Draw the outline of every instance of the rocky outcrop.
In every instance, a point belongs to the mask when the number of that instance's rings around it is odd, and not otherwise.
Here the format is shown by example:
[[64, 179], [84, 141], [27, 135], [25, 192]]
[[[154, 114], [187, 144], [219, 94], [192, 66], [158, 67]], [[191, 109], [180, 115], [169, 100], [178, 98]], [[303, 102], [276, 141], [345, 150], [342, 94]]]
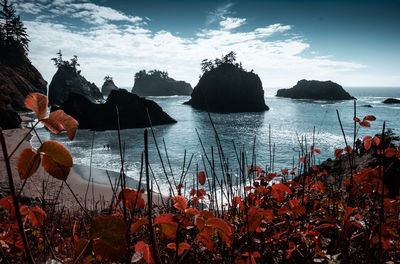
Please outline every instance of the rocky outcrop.
[[102, 100], [103, 97], [99, 89], [95, 84], [88, 81], [75, 68], [68, 65], [61, 65], [53, 77], [49, 86], [49, 101], [50, 105], [60, 105], [69, 98], [69, 94], [72, 93], [80, 94], [87, 98], [90, 101], [94, 103], [98, 100]]
[[113, 130], [118, 129], [117, 108], [118, 108], [120, 127], [121, 129], [128, 128], [137, 128], [150, 126], [147, 113], [148, 112], [153, 126], [158, 125], [176, 123], [176, 121], [163, 111], [161, 107], [153, 101], [142, 98], [123, 89], [112, 90], [105, 103], [99, 104], [93, 103], [86, 97], [80, 94], [71, 92], [68, 99], [58, 107], [53, 107], [52, 110], [62, 109], [62, 110], [76, 119], [79, 123], [79, 128], [83, 129], [106, 130]]
[[136, 94], [140, 96], [162, 96], [185, 95], [190, 95], [193, 90], [190, 84], [183, 81], [177, 81], [172, 78], [168, 77], [168, 73], [155, 70], [147, 73], [145, 71], [141, 71], [135, 74], [135, 82], [131, 92]]
[[400, 100], [393, 98], [389, 98], [385, 100], [382, 102], [385, 104], [400, 104]]
[[29, 110], [24, 105], [24, 101], [27, 95], [34, 92], [45, 94], [47, 94], [47, 83], [42, 76], [25, 55], [23, 52], [17, 57], [10, 58], [7, 56], [0, 56], [0, 126], [4, 129], [15, 128], [20, 126], [21, 120], [16, 112], [17, 111], [25, 111]]
[[227, 63], [223, 63], [216, 67], [204, 72], [198, 83], [195, 87], [191, 95], [191, 99], [185, 103], [195, 108], [215, 112], [227, 113], [234, 112], [261, 112], [269, 109], [264, 100], [264, 92], [261, 81], [257, 74], [252, 72], [248, 72], [233, 64]]
[[102, 91], [103, 96], [108, 97], [112, 90], [117, 90], [119, 89], [114, 83], [112, 79], [108, 80], [104, 80], [106, 81], [103, 83], [101, 91]]
[[289, 89], [278, 89], [276, 96], [279, 97], [283, 97], [295, 99], [302, 99], [325, 100], [350, 100], [355, 98], [353, 97], [343, 89], [343, 87], [338, 84], [331, 81], [300, 80], [296, 85]]

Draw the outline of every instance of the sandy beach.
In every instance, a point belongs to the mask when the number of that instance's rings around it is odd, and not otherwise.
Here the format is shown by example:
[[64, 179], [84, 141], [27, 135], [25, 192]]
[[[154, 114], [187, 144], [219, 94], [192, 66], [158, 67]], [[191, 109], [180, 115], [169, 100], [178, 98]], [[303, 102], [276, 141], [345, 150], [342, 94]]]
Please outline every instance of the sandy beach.
[[[92, 177], [107, 178], [109, 174], [112, 184], [119, 175], [117, 172], [103, 170], [80, 165], [74, 165], [70, 172], [66, 182], [82, 205], [87, 207], [90, 210], [96, 210], [108, 208], [113, 197], [112, 187], [108, 184], [90, 183], [84, 179], [89, 179], [90, 172]], [[79, 205], [68, 187], [63, 182], [52, 177], [40, 166], [37, 172], [28, 179], [21, 193], [21, 196], [39, 200], [41, 202], [43, 197], [49, 202], [56, 202], [60, 207], [64, 206], [72, 210], [79, 209]], [[6, 142], [7, 148], [9, 154], [13, 151], [20, 141], [29, 131], [28, 127], [29, 123], [33, 121], [32, 114], [21, 114], [22, 122], [22, 128], [6, 130], [3, 131]], [[23, 182], [19, 177], [17, 167], [17, 163], [18, 157], [22, 150], [32, 147], [29, 142], [30, 134], [22, 143], [13, 155], [10, 160], [13, 177], [17, 192], [19, 192]], [[1, 186], [8, 186], [8, 179], [3, 154], [1, 154], [0, 161], [0, 182]], [[153, 196], [153, 201], [156, 205], [161, 203], [159, 193]], [[143, 198], [147, 201], [147, 194], [142, 194]], [[55, 199], [59, 192], [59, 199]]]

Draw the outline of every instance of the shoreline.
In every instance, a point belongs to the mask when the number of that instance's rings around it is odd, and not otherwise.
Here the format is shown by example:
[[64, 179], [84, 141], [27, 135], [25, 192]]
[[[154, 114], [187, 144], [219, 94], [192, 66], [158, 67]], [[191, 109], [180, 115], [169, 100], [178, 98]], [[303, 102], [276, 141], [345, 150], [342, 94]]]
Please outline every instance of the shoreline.
[[[107, 208], [112, 200], [113, 196], [112, 188], [109, 184], [105, 184], [88, 181], [90, 170], [89, 166], [74, 164], [70, 172], [66, 181], [80, 202], [90, 210], [97, 210]], [[71, 192], [63, 182], [52, 177], [45, 172], [42, 166], [39, 166], [37, 172], [28, 179], [20, 196], [42, 201], [43, 195], [46, 201], [52, 201], [58, 203], [59, 206], [64, 206], [69, 209], [76, 210], [81, 208]], [[27, 127], [33, 119], [32, 113], [19, 113], [22, 120], [21, 128], [3, 130], [9, 155], [20, 141], [29, 131]], [[31, 148], [30, 141], [32, 135], [28, 135], [10, 159], [11, 169], [17, 193], [23, 182], [19, 177], [17, 166], [18, 155], [26, 148]], [[6, 186], [7, 190], [0, 190], [5, 193], [8, 191], [8, 180], [3, 154], [1, 154], [0, 161], [0, 182], [1, 186]], [[119, 176], [119, 172], [109, 171], [91, 167], [91, 175], [95, 177], [108, 178], [107, 172], [112, 179]], [[161, 195], [157, 193], [153, 193], [153, 202], [156, 204], [161, 204]], [[137, 186], [137, 181], [132, 179], [131, 183]], [[59, 197], [57, 201], [53, 200], [59, 192]], [[143, 194], [143, 199], [147, 202], [147, 195]], [[142, 188], [146, 185], [142, 183]], [[168, 197], [164, 196], [164, 200]]]

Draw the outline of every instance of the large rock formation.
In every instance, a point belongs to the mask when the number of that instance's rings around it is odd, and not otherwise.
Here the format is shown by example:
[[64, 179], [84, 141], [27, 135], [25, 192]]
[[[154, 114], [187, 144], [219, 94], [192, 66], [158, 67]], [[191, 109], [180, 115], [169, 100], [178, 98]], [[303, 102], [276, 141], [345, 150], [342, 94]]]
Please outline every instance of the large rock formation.
[[51, 110], [61, 109], [76, 119], [79, 123], [79, 128], [99, 130], [113, 130], [118, 129], [117, 108], [118, 108], [120, 127], [121, 129], [128, 128], [137, 128], [150, 126], [146, 109], [147, 109], [152, 123], [152, 125], [158, 125], [176, 123], [176, 121], [163, 111], [161, 107], [153, 101], [142, 98], [123, 89], [112, 90], [105, 103], [101, 104], [97, 104], [92, 102], [83, 95], [71, 92], [67, 101], [61, 104], [59, 108], [55, 107]]
[[135, 74], [135, 82], [131, 92], [136, 94], [140, 96], [162, 96], [185, 95], [190, 95], [193, 90], [190, 84], [183, 81], [177, 81], [169, 77], [168, 73], [156, 70], [150, 71], [147, 74], [145, 70], [142, 70]]
[[[1, 52], [0, 57], [0, 126], [4, 129], [14, 128], [19, 127], [21, 120], [16, 112], [17, 111], [25, 111], [29, 110], [24, 106], [24, 100], [29, 93], [38, 92], [47, 95], [47, 83], [42, 76], [25, 55], [23, 50], [20, 50], [20, 47], [8, 47], [8, 52], [5, 53]], [[5, 47], [1, 47], [2, 50]]]
[[285, 97], [295, 99], [302, 99], [325, 100], [350, 100], [355, 98], [353, 97], [343, 89], [343, 87], [338, 84], [331, 81], [300, 80], [296, 85], [289, 89], [278, 89], [276, 97]]
[[103, 83], [101, 91], [102, 91], [103, 96], [108, 97], [112, 90], [117, 90], [119, 89], [114, 83], [112, 79], [113, 78], [108, 78], [110, 79], [105, 79], [105, 82]]
[[80, 94], [86, 97], [89, 101], [94, 102], [97, 100], [104, 99], [99, 89], [95, 84], [88, 81], [76, 69], [70, 65], [60, 65], [57, 71], [53, 77], [49, 86], [49, 101], [50, 105], [59, 105], [68, 99], [70, 92]]
[[227, 113], [232, 112], [261, 112], [269, 109], [264, 100], [264, 92], [261, 81], [257, 74], [245, 71], [240, 67], [231, 63], [223, 63], [205, 72], [204, 73], [191, 94], [191, 99], [185, 103], [190, 105], [195, 108], [215, 112]]
[[385, 100], [382, 102], [385, 104], [400, 104], [400, 100], [398, 99], [393, 98], [389, 98]]

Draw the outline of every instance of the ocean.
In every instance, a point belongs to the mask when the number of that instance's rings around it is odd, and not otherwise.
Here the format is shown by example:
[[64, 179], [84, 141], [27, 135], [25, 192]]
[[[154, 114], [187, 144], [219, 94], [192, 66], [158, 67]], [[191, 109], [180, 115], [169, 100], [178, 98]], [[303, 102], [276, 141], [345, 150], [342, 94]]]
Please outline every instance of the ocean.
[[[235, 151], [245, 150], [248, 165], [254, 160], [259, 167], [273, 169], [277, 171], [286, 168], [291, 169], [293, 165], [297, 166], [300, 148], [299, 141], [304, 140], [308, 146], [314, 141], [314, 146], [322, 151], [315, 156], [318, 163], [333, 157], [333, 153], [336, 148], [344, 148], [345, 144], [338, 120], [336, 110], [339, 112], [348, 142], [352, 145], [353, 139], [353, 123], [354, 105], [353, 101], [337, 101], [333, 102], [309, 100], [297, 100], [275, 97], [276, 89], [266, 89], [265, 100], [271, 110], [261, 113], [238, 113], [226, 114], [210, 113], [223, 148], [224, 154], [234, 175], [239, 167]], [[168, 175], [171, 175], [167, 161], [163, 141], [164, 140], [174, 177], [178, 180], [181, 174], [184, 161], [187, 168], [191, 156], [194, 155], [186, 176], [188, 188], [192, 184], [192, 179], [196, 174], [196, 165], [199, 170], [204, 170], [202, 158], [203, 152], [196, 130], [197, 129], [208, 156], [211, 157], [211, 147], [213, 146], [216, 165], [217, 177], [221, 170], [215, 135], [207, 113], [182, 104], [191, 97], [185, 96], [175, 96], [173, 97], [148, 97], [156, 102], [172, 117], [178, 121], [176, 124], [158, 126], [154, 127], [154, 132]], [[98, 168], [119, 172], [121, 165], [117, 131], [102, 131], [78, 130], [74, 141], [69, 141], [65, 134], [55, 135], [40, 127], [37, 131], [42, 140], [57, 140], [69, 149], [73, 157], [74, 164], [89, 165]], [[381, 132], [384, 120], [387, 129], [391, 129], [395, 134], [400, 135], [400, 105], [387, 105], [380, 103], [389, 97], [400, 98], [400, 88], [354, 88], [344, 88], [353, 96], [357, 98], [357, 116], [361, 119], [366, 115], [374, 115], [376, 119], [369, 128], [360, 128], [357, 133], [359, 138]], [[128, 177], [139, 179], [141, 155], [144, 148], [143, 128], [121, 130], [121, 138], [125, 151], [125, 165]], [[154, 141], [149, 130], [149, 150], [150, 164], [162, 191], [168, 193], [168, 187]], [[95, 182], [108, 184], [108, 180], [94, 176]], [[36, 148], [39, 144], [35, 136], [31, 140], [31, 144]], [[270, 149], [274, 149], [273, 162], [270, 158]], [[372, 108], [362, 107], [371, 104]]]

